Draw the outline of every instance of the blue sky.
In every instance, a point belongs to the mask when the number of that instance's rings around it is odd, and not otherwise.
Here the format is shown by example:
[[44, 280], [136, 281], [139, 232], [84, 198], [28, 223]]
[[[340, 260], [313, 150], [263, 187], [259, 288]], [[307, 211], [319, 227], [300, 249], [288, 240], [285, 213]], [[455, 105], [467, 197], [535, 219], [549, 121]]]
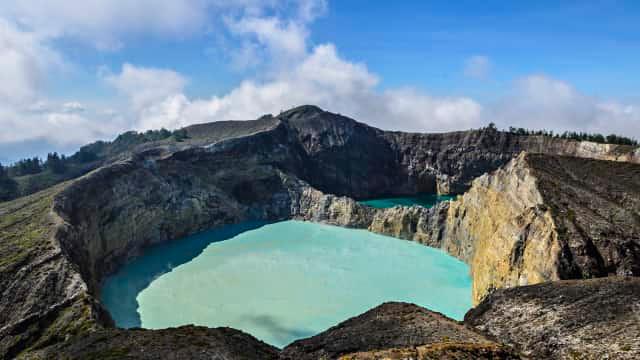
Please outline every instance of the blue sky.
[[91, 140], [111, 138], [121, 131], [162, 127], [175, 128], [194, 123], [227, 119], [249, 119], [303, 103], [313, 103], [382, 128], [412, 131], [448, 131], [482, 126], [492, 120], [502, 128], [510, 125], [563, 130], [613, 132], [640, 137], [640, 92], [638, 88], [640, 49], [640, 4], [633, 1], [405, 1], [396, 3], [375, 1], [275, 0], [143, 0], [133, 3], [122, 0], [91, 0], [80, 4], [72, 0], [28, 0], [0, 5], [0, 77], [7, 79], [0, 84], [0, 125], [13, 131], [0, 133], [0, 162], [50, 149], [68, 152]]
[[399, 86], [409, 83], [445, 94], [455, 93], [467, 94], [470, 89], [478, 90], [485, 87], [466, 80], [459, 71], [466, 58], [478, 54], [487, 55], [495, 66], [494, 77], [496, 88], [507, 85], [514, 78], [530, 73], [544, 73], [570, 82], [588, 93], [622, 96], [638, 96], [637, 77], [628, 75], [637, 70], [640, 56], [640, 3], [631, 1], [467, 1], [445, 2], [422, 1], [400, 2], [394, 6], [384, 5], [384, 2], [348, 1], [333, 3], [329, 14], [316, 25], [318, 42], [333, 41], [347, 58], [364, 60], [373, 71], [381, 75], [389, 86]]

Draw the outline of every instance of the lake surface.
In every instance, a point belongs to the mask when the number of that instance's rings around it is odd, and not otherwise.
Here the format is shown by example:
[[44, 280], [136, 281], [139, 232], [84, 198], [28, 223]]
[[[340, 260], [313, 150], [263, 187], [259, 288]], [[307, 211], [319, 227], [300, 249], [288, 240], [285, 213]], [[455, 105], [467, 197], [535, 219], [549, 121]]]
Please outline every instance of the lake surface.
[[374, 234], [364, 231], [296, 221], [286, 221], [272, 224], [246, 223], [222, 228], [154, 247], [107, 279], [102, 289], [102, 300], [118, 326], [156, 329], [192, 324], [214, 327], [228, 326], [245, 331], [268, 343], [282, 347], [297, 339], [314, 335], [386, 301], [412, 302], [460, 320], [471, 306], [471, 281], [467, 265], [441, 251], [411, 242]]
[[410, 206], [417, 205], [429, 208], [440, 202], [455, 199], [457, 195], [447, 195], [425, 194], [420, 194], [415, 196], [407, 197], [385, 198], [359, 201], [363, 204], [376, 208], [390, 208], [396, 206]]

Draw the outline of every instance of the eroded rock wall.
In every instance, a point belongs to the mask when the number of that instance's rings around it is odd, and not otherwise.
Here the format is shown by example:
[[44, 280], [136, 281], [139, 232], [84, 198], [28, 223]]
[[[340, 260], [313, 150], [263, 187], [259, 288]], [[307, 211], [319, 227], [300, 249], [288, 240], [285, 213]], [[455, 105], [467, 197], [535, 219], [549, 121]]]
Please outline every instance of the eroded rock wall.
[[558, 155], [636, 163], [640, 163], [640, 149], [629, 146], [583, 142], [540, 136], [521, 136], [492, 129], [485, 129], [431, 134], [384, 131], [340, 115], [327, 112], [313, 106], [304, 106], [282, 113], [278, 117], [290, 131], [292, 146], [298, 148], [305, 165], [296, 175], [323, 192], [355, 198], [369, 198], [393, 195], [408, 195], [420, 192], [447, 194], [462, 193], [468, 189], [475, 178], [497, 169], [522, 152]]
[[448, 211], [445, 229], [447, 241], [442, 248], [469, 263], [473, 282], [472, 294], [474, 302], [478, 302], [486, 294], [496, 288], [520, 286], [560, 278], [558, 266], [561, 250], [555, 223], [551, 214], [537, 188], [536, 180], [527, 164], [526, 155], [523, 154], [504, 167], [491, 174], [485, 175], [475, 180], [470, 190], [456, 201], [452, 202]]
[[476, 179], [468, 192], [453, 201], [444, 202], [428, 209], [419, 206], [384, 209], [368, 208], [350, 199], [326, 195], [314, 189], [308, 189], [302, 199], [307, 213], [299, 214], [299, 218], [332, 224], [367, 229], [373, 232], [418, 242], [444, 250], [469, 264], [473, 281], [473, 299], [476, 304], [493, 290], [564, 279], [590, 278], [613, 275], [640, 275], [640, 166], [635, 164], [568, 157], [523, 153], [502, 168]]
[[187, 149], [159, 159], [148, 154], [102, 168], [80, 179], [69, 186], [56, 197], [55, 209], [70, 226], [60, 238], [63, 247], [72, 259], [77, 262], [92, 292], [97, 293], [99, 283], [103, 278], [132, 257], [139, 255], [146, 246], [181, 237], [218, 226], [250, 220], [281, 220], [289, 217], [291, 206], [289, 186], [297, 185], [295, 178], [285, 174], [272, 163], [294, 164], [287, 148], [281, 148], [280, 129], [276, 128], [263, 133], [222, 142], [206, 148]]

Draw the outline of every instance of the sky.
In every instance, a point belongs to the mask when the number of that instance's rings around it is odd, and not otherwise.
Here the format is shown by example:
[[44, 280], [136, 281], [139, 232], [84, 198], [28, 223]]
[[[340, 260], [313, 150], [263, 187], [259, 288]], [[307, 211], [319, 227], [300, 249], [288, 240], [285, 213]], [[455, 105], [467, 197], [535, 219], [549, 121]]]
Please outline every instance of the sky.
[[559, 131], [569, 130], [619, 134], [640, 138], [640, 5], [637, 1], [598, 0], [588, 1], [411, 1], [394, 2], [350, 0], [88, 0], [25, 0], [0, 2], [0, 163], [53, 151], [68, 153], [93, 140], [109, 140], [124, 131], [182, 127], [190, 124], [222, 120], [248, 120], [303, 104], [313, 104], [383, 129], [426, 132], [436, 132], [477, 128], [494, 121], [500, 129], [512, 126]]

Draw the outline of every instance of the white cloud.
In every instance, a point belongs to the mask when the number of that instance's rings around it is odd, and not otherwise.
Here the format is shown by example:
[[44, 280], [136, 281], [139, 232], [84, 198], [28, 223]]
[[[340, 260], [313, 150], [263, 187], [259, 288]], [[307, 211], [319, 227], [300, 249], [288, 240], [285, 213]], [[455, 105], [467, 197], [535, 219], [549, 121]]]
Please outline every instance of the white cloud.
[[21, 0], [0, 2], [0, 17], [11, 19], [23, 26], [55, 38], [65, 37], [80, 40], [91, 44], [100, 49], [107, 50], [119, 49], [127, 38], [138, 36], [151, 35], [180, 38], [207, 30], [222, 16], [261, 16], [267, 11], [284, 11], [292, 5], [298, 10], [298, 16], [310, 20], [326, 8], [326, 0], [145, 0], [86, 0], [82, 1], [60, 0]]
[[70, 101], [72, 102], [67, 102], [63, 104], [62, 105], [63, 111], [67, 113], [79, 113], [85, 111], [85, 106], [79, 102], [75, 101]]
[[477, 55], [469, 58], [465, 61], [464, 74], [468, 77], [478, 79], [485, 79], [489, 76], [491, 69], [491, 64], [490, 60], [487, 56]]
[[111, 49], [120, 47], [122, 37], [134, 34], [151, 33], [161, 35], [181, 36], [198, 30], [206, 24], [208, 0], [185, 0], [181, 1], [165, 0], [86, 0], [81, 2], [65, 0], [21, 0], [19, 1], [5, 1], [0, 4], [0, 15], [17, 20], [20, 24], [52, 37], [70, 37], [86, 41], [102, 49]]
[[278, 14], [266, 16], [262, 13], [251, 14], [245, 13], [239, 16], [225, 16], [225, 23], [234, 42], [241, 42], [240, 46], [236, 47], [232, 46], [229, 50], [232, 66], [237, 69], [243, 69], [265, 64], [270, 70], [289, 68], [299, 62], [307, 55], [308, 47], [307, 43], [309, 35], [308, 25], [326, 12], [327, 4], [325, 0], [296, 0], [290, 2], [294, 4], [294, 12], [285, 16]]
[[[216, 19], [227, 18], [237, 23], [241, 32], [237, 35], [260, 49], [280, 49], [292, 53], [299, 52], [306, 39], [306, 24], [326, 9], [325, 0], [143, 0], [134, 2], [122, 0], [88, 0], [81, 3], [65, 0], [24, 0], [0, 2], [0, 119], [0, 126], [11, 131], [0, 134], [0, 144], [43, 139], [55, 144], [80, 144], [99, 138], [109, 138], [142, 122], [133, 122], [143, 114], [151, 114], [169, 98], [179, 99], [187, 82], [183, 76], [170, 70], [136, 67], [125, 63], [118, 75], [103, 72], [98, 75], [131, 100], [132, 110], [108, 111], [89, 107], [74, 101], [52, 101], [43, 92], [49, 73], [66, 68], [66, 64], [53, 45], [58, 38], [84, 41], [100, 49], [117, 49], [130, 37], [150, 35], [184, 37], [197, 31], [204, 32], [216, 24]], [[171, 117], [170, 102], [162, 113]], [[293, 20], [280, 19], [280, 14]]]
[[252, 119], [266, 113], [275, 113], [302, 104], [315, 104], [330, 110], [352, 116], [362, 121], [385, 128], [421, 131], [444, 131], [480, 125], [482, 107], [470, 98], [436, 98], [412, 89], [398, 89], [381, 92], [377, 91], [378, 77], [370, 72], [364, 64], [355, 64], [340, 58], [332, 44], [316, 46], [302, 62], [286, 72], [281, 72], [268, 81], [247, 80], [224, 96], [215, 96], [209, 99], [190, 99], [182, 93], [177, 92], [139, 111], [137, 128], [141, 129], [165, 127], [175, 128], [194, 123], [230, 119], [243, 120]]
[[0, 80], [0, 102], [19, 103], [32, 100], [37, 96], [49, 70], [63, 65], [59, 54], [44, 44], [37, 34], [29, 32], [21, 31], [10, 23], [0, 18]]
[[340, 57], [333, 44], [323, 44], [308, 50], [308, 23], [327, 9], [325, 1], [300, 1], [298, 14], [286, 20], [273, 16], [258, 15], [227, 19], [227, 24], [232, 34], [242, 39], [242, 45], [236, 54], [236, 64], [240, 66], [255, 65], [255, 58], [266, 57], [270, 60], [259, 79], [247, 79], [227, 94], [206, 99], [191, 99], [182, 92], [177, 91], [137, 112], [137, 128], [142, 129], [163, 127], [174, 128], [201, 122], [232, 119], [252, 119], [266, 113], [275, 113], [300, 104], [316, 104], [329, 110], [342, 113], [383, 128], [419, 131], [441, 131], [482, 126], [482, 106], [470, 98], [433, 97], [414, 89], [393, 89], [381, 92], [376, 89], [380, 79], [363, 64], [349, 62]]
[[153, 68], [147, 68], [139, 67], [129, 64], [124, 64], [120, 73], [116, 74], [103, 75], [106, 82], [130, 98], [135, 109], [141, 109], [165, 98], [170, 95], [182, 92], [187, 83], [187, 79], [175, 71]]
[[246, 17], [238, 20], [228, 20], [227, 23], [233, 34], [240, 35], [248, 35], [255, 36], [257, 43], [262, 44], [272, 55], [289, 56], [297, 57], [303, 55], [306, 51], [306, 39], [308, 35], [307, 29], [304, 25], [294, 21], [290, 21], [284, 22], [283, 20], [273, 17], [264, 18], [260, 17]]
[[13, 107], [0, 104], [0, 126], [4, 129], [10, 129], [10, 131], [0, 131], [0, 144], [23, 142], [38, 139], [46, 140], [55, 145], [80, 145], [90, 141], [111, 137], [123, 129], [129, 126], [123, 118], [116, 115], [106, 116], [93, 111], [89, 112], [69, 111], [68, 104], [46, 103], [41, 102], [38, 107], [33, 108]]
[[583, 94], [566, 82], [541, 75], [531, 75], [517, 81], [510, 95], [490, 108], [491, 110], [486, 116], [490, 118], [503, 127], [512, 126], [536, 129], [545, 129], [557, 132], [572, 131], [581, 131], [594, 132], [606, 134], [613, 133], [640, 138], [640, 110], [637, 105], [627, 104], [613, 100], [601, 99]]
[[66, 68], [60, 55], [50, 47], [39, 34], [22, 30], [0, 18], [0, 80], [0, 127], [6, 131], [0, 131], [0, 143], [11, 143], [42, 138], [53, 139], [57, 144], [81, 143], [102, 135], [116, 123], [105, 124], [85, 118], [78, 114], [85, 108], [78, 102], [70, 102], [59, 104], [47, 100], [42, 91], [49, 72]]

